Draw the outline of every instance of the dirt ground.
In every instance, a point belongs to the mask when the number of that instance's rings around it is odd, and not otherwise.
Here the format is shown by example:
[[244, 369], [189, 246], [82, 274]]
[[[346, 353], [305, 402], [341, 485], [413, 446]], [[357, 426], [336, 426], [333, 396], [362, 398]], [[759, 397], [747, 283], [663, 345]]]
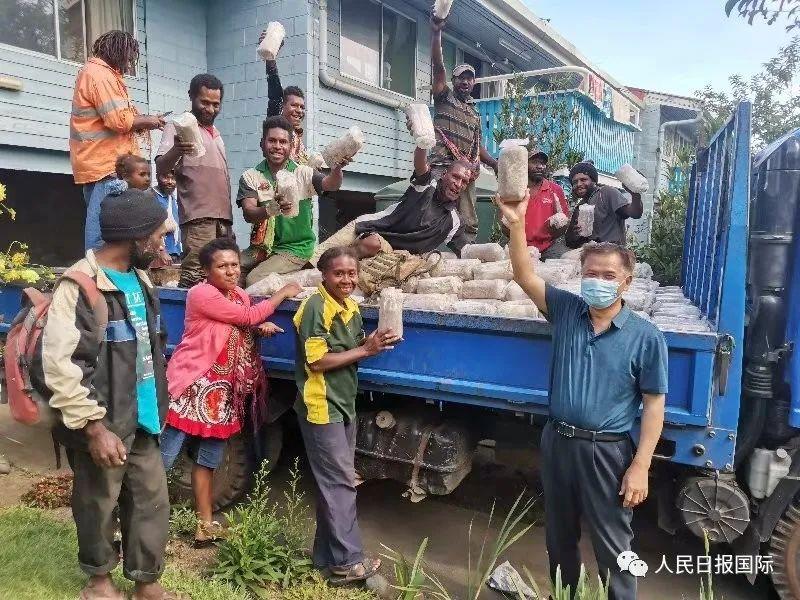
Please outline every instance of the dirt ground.
[[[472, 541], [473, 561], [479, 550], [492, 502], [497, 497], [500, 522], [511, 501], [524, 489], [536, 490], [535, 470], [522, 471], [495, 463], [492, 450], [483, 450], [474, 470], [454, 493], [448, 496], [429, 498], [415, 505], [402, 497], [403, 485], [389, 481], [370, 481], [359, 486], [359, 519], [368, 551], [374, 554], [383, 553], [382, 544], [413, 557], [420, 541], [429, 536], [427, 560], [429, 566], [453, 593], [462, 594], [466, 571], [469, 523], [474, 519]], [[699, 576], [675, 575], [665, 572], [654, 574], [665, 553], [675, 565], [675, 555], [702, 555], [702, 543], [691, 536], [670, 536], [657, 528], [654, 502], [636, 511], [634, 548], [650, 567], [647, 577], [640, 579], [639, 598], [646, 600], [682, 599], [691, 600], [698, 598]], [[5, 454], [14, 467], [10, 475], [0, 475], [0, 506], [16, 504], [39, 476], [56, 473], [52, 446], [48, 433], [12, 424], [5, 407], [0, 407], [0, 453]], [[505, 556], [519, 569], [526, 565], [543, 588], [548, 578], [543, 526], [535, 526], [527, 536], [513, 547]], [[772, 597], [764, 581], [752, 588], [742, 576], [715, 576], [715, 597], [727, 600], [766, 600]], [[169, 549], [171, 559], [202, 570], [211, 558], [210, 551], [197, 551], [181, 542], [172, 542]], [[292, 457], [303, 453], [300, 444], [290, 440], [271, 478], [275, 490], [280, 492], [285, 482]], [[594, 569], [590, 544], [584, 539], [581, 546], [584, 559]], [[304, 487], [310, 489], [308, 472], [304, 469]], [[539, 523], [542, 516], [541, 503], [534, 513]], [[59, 515], [69, 519], [69, 509], [60, 509]], [[487, 590], [485, 598], [500, 597]], [[309, 501], [313, 502], [313, 495], [309, 490]]]

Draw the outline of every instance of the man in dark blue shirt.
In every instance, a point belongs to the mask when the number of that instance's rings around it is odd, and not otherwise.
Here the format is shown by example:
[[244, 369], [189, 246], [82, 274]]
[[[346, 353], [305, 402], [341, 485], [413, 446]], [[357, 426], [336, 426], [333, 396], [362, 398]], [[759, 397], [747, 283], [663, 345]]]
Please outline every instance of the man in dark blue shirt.
[[[553, 347], [549, 398], [550, 418], [541, 436], [542, 475], [546, 506], [546, 539], [552, 578], [560, 565], [564, 583], [576, 589], [581, 562], [578, 546], [581, 516], [586, 517], [601, 577], [610, 576], [610, 599], [615, 600], [635, 600], [636, 578], [617, 566], [617, 557], [631, 549], [632, 534], [632, 509], [647, 498], [649, 466], [663, 427], [665, 396], [667, 389], [667, 347], [662, 333], [652, 324], [632, 312], [621, 298], [631, 283], [635, 258], [629, 250], [612, 243], [586, 244], [581, 254], [582, 276], [580, 297], [548, 285], [535, 272], [526, 246], [525, 223], [527, 200], [515, 205], [497, 202], [510, 232], [510, 253], [515, 279], [552, 325]], [[635, 450], [629, 433], [642, 403], [643, 407], [639, 445]]]

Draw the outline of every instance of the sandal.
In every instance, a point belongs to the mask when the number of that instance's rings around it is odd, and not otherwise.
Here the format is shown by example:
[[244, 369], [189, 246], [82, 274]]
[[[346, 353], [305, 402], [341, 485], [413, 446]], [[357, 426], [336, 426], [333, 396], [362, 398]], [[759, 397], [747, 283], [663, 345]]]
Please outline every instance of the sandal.
[[224, 537], [225, 530], [223, 526], [217, 521], [206, 522], [202, 521], [198, 521], [197, 527], [194, 539], [194, 548], [205, 548], [212, 545]]
[[381, 563], [381, 559], [365, 559], [360, 562], [348, 567], [330, 567], [330, 571], [334, 579], [330, 583], [333, 585], [343, 585], [355, 582], [365, 581], [374, 575], [379, 570]]

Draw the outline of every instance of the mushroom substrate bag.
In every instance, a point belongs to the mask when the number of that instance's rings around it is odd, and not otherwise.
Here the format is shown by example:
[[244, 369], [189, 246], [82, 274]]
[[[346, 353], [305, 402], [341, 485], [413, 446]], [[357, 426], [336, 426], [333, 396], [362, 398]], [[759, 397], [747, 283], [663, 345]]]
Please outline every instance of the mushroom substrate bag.
[[649, 190], [649, 185], [646, 178], [629, 164], [626, 163], [621, 166], [615, 174], [615, 177], [629, 190], [634, 193], [643, 194]]
[[186, 112], [173, 118], [172, 122], [175, 128], [176, 135], [181, 141], [193, 144], [193, 151], [186, 154], [192, 157], [199, 158], [205, 155], [205, 147], [202, 135], [195, 115], [190, 112]]
[[436, 144], [436, 134], [431, 115], [429, 105], [418, 102], [413, 102], [406, 107], [405, 112], [411, 124], [411, 133], [417, 147], [427, 150], [433, 148]]
[[527, 149], [522, 146], [507, 146], [500, 151], [497, 167], [498, 171], [498, 196], [502, 201], [510, 203], [519, 203], [527, 197], [528, 169]]
[[460, 297], [463, 299], [490, 299], [503, 300], [508, 282], [502, 279], [488, 280], [475, 280], [463, 282]]
[[265, 37], [259, 45], [257, 51], [258, 57], [265, 61], [271, 61], [276, 59], [279, 50], [286, 34], [285, 29], [280, 22], [274, 21], [268, 24]]
[[496, 243], [487, 243], [483, 244], [470, 244], [466, 245], [462, 248], [461, 255], [461, 259], [477, 259], [483, 262], [494, 262], [502, 260], [506, 258], [506, 253], [502, 246]]
[[453, 312], [454, 306], [458, 299], [457, 295], [449, 294], [410, 294], [403, 297], [404, 308], [411, 310], [442, 312]]
[[476, 259], [448, 259], [441, 260], [431, 272], [433, 276], [437, 277], [456, 276], [463, 280], [469, 280], [473, 278], [473, 272], [474, 268], [482, 264], [480, 260]]
[[586, 204], [582, 204], [578, 208], [577, 227], [579, 236], [584, 237], [589, 237], [593, 234], [594, 214], [594, 206]]
[[473, 279], [478, 280], [493, 280], [502, 279], [508, 281], [513, 280], [513, 271], [510, 260], [501, 260], [501, 261], [485, 263], [474, 267], [473, 272]]
[[454, 0], [435, 0], [434, 5], [434, 14], [437, 18], [442, 19], [447, 18], [449, 14]]
[[354, 126], [349, 129], [347, 133], [338, 139], [330, 143], [323, 149], [321, 153], [326, 165], [330, 168], [341, 163], [345, 160], [350, 160], [363, 148], [365, 141], [364, 135], [358, 127]]
[[418, 294], [452, 294], [459, 295], [463, 284], [462, 280], [454, 276], [446, 276], [444, 277], [433, 277], [419, 280], [416, 290]]
[[378, 327], [379, 330], [392, 329], [393, 333], [401, 337], [403, 336], [403, 314], [404, 294], [400, 289], [394, 288], [385, 288], [380, 293]]
[[281, 211], [281, 215], [290, 218], [299, 216], [299, 211], [300, 193], [299, 184], [296, 177], [293, 173], [283, 169], [276, 174], [276, 195], [291, 203], [290, 208]]

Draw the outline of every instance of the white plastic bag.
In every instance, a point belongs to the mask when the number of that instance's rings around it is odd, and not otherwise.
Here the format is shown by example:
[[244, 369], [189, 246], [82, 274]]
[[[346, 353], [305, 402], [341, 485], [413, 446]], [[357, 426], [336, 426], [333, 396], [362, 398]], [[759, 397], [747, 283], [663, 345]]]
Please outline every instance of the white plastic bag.
[[497, 280], [475, 280], [463, 282], [460, 297], [463, 299], [491, 299], [502, 300], [504, 296], [507, 284], [506, 280], [499, 279]]
[[433, 277], [425, 279], [420, 279], [417, 288], [417, 294], [452, 294], [459, 295], [462, 285], [462, 280], [454, 276], [446, 276], [444, 277]]
[[649, 189], [649, 185], [647, 179], [629, 164], [626, 163], [621, 166], [615, 174], [615, 177], [629, 190], [634, 193], [645, 194]]
[[289, 201], [292, 205], [287, 210], [281, 209], [281, 214], [288, 218], [297, 217], [299, 213], [300, 191], [297, 179], [293, 172], [290, 172], [285, 169], [281, 169], [276, 175], [276, 195], [285, 200]]
[[519, 285], [514, 281], [510, 281], [507, 285], [504, 292], [504, 301], [518, 301], [529, 300], [529, 297]]
[[378, 329], [383, 330], [389, 328], [393, 329], [393, 333], [401, 337], [403, 336], [403, 292], [396, 288], [385, 288], [380, 293], [379, 308]]
[[311, 152], [308, 157], [308, 166], [309, 166], [315, 169], [321, 169], [324, 165], [324, 158], [320, 152]]
[[497, 167], [498, 171], [498, 197], [506, 203], [519, 203], [527, 197], [528, 169], [527, 149], [522, 146], [507, 146], [500, 151]]
[[578, 208], [577, 227], [579, 236], [584, 237], [589, 237], [593, 234], [594, 214], [594, 206], [586, 204], [582, 204]]
[[286, 284], [285, 279], [280, 275], [275, 273], [271, 273], [264, 278], [254, 283], [245, 290], [250, 296], [271, 296]]
[[473, 278], [473, 272], [475, 267], [482, 264], [480, 260], [474, 259], [442, 259], [432, 271], [431, 273], [436, 277], [456, 276], [463, 280], [469, 280]]
[[637, 262], [634, 267], [634, 271], [633, 275], [636, 278], [652, 279], [653, 275], [653, 270], [651, 266], [645, 262]]
[[559, 213], [552, 215], [548, 220], [548, 225], [554, 229], [560, 229], [567, 226], [570, 220], [568, 216], [563, 213]]
[[265, 37], [259, 45], [257, 51], [258, 57], [265, 61], [272, 61], [276, 59], [279, 50], [286, 34], [285, 29], [280, 22], [274, 21], [269, 23], [266, 32]]
[[434, 14], [438, 19], [443, 19], [447, 18], [450, 12], [453, 2], [453, 0], [435, 0], [434, 7]]
[[505, 302], [497, 309], [497, 315], [500, 316], [510, 318], [524, 318], [531, 319], [539, 317], [539, 312], [534, 303], [532, 302], [527, 303], [519, 302]]
[[455, 304], [458, 299], [457, 296], [450, 294], [411, 294], [409, 295], [404, 295], [403, 301], [405, 309], [414, 310], [440, 312], [453, 312]]
[[510, 260], [500, 260], [502, 261], [484, 263], [473, 268], [473, 279], [478, 280], [489, 280], [502, 279], [508, 281], [513, 280], [513, 271]]
[[502, 246], [496, 243], [486, 243], [484, 244], [470, 244], [466, 245], [462, 248], [461, 255], [461, 259], [478, 259], [484, 262], [495, 262], [507, 258], [505, 251]]
[[454, 312], [460, 314], [466, 314], [482, 316], [491, 316], [497, 313], [497, 307], [477, 300], [460, 300], [455, 303]]
[[303, 288], [316, 288], [322, 281], [322, 273], [316, 269], [303, 269], [295, 272], [282, 275], [282, 276], [286, 283], [295, 282]]
[[186, 112], [179, 115], [172, 120], [176, 131], [176, 135], [181, 141], [193, 144], [193, 150], [186, 155], [197, 158], [204, 156], [206, 151], [202, 135], [196, 118], [194, 114], [190, 112]]
[[336, 165], [341, 163], [345, 160], [350, 160], [363, 148], [365, 141], [364, 135], [358, 127], [354, 126], [349, 128], [348, 132], [340, 138], [330, 143], [323, 149], [321, 153], [326, 165], [331, 168]]
[[405, 112], [411, 124], [412, 136], [417, 147], [423, 149], [428, 150], [432, 148], [436, 145], [436, 135], [429, 107], [427, 104], [419, 102], [413, 102], [406, 107]]

